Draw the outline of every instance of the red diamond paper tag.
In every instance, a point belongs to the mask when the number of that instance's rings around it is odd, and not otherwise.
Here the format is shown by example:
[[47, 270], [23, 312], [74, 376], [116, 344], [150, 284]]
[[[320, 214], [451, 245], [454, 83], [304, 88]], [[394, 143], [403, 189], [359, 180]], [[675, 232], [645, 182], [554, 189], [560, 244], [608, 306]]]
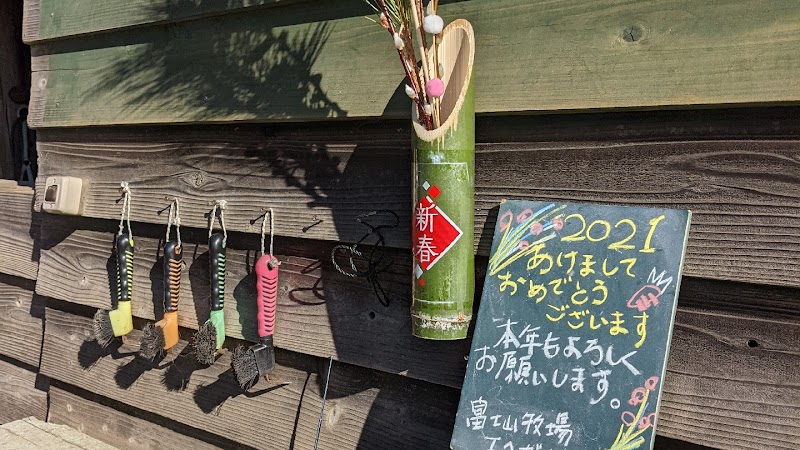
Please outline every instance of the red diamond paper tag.
[[420, 199], [414, 211], [413, 246], [415, 259], [421, 269], [428, 270], [449, 251], [455, 243], [459, 240], [463, 233], [456, 225], [434, 202], [428, 195]]

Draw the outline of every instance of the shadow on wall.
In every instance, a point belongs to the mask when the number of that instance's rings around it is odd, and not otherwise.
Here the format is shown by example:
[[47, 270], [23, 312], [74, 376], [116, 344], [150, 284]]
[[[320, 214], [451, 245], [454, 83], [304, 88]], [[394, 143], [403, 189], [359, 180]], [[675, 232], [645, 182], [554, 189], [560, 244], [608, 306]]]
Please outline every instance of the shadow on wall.
[[[125, 99], [126, 112], [146, 110], [155, 112], [167, 108], [171, 115], [187, 120], [211, 120], [221, 115], [238, 116], [245, 120], [256, 117], [280, 119], [290, 113], [329, 117], [345, 116], [346, 112], [328, 98], [321, 85], [322, 74], [314, 72], [313, 67], [332, 30], [328, 22], [310, 23], [300, 31], [290, 33], [281, 27], [288, 16], [297, 19], [298, 12], [281, 11], [271, 14], [236, 13], [227, 16], [175, 23], [151, 28], [145, 33], [135, 30], [129, 30], [98, 38], [90, 45], [106, 47], [130, 45], [128, 56], [100, 70], [100, 82], [88, 90], [87, 95], [118, 96]], [[211, 0], [171, 0], [164, 2], [155, 2], [151, 14], [159, 18], [190, 15], [193, 8], [202, 13]], [[230, 8], [242, 2], [229, 0]], [[291, 5], [280, 9], [304, 7]]]
[[[363, 16], [372, 12], [362, 0], [305, 2], [252, 13], [245, 12], [147, 28], [147, 32], [135, 29], [100, 35], [92, 42], [76, 44], [96, 47], [131, 46], [127, 57], [99, 70], [101, 80], [84, 95], [118, 96], [124, 99], [125, 112], [151, 112], [157, 119], [159, 110], [170, 109], [170, 116], [190, 121], [212, 121], [219, 116], [271, 119], [300, 115], [319, 118], [347, 116], [346, 112], [324, 92], [321, 74], [313, 69], [333, 30], [330, 22], [318, 20], [325, 15]], [[231, 153], [228, 165], [247, 160], [250, 170], [281, 180], [305, 194], [307, 210], [330, 210], [337, 235], [349, 240], [370, 231], [355, 222], [357, 216], [378, 209], [390, 209], [399, 215], [401, 227], [383, 232], [390, 246], [408, 242], [411, 205], [411, 173], [410, 134], [407, 124], [397, 128], [397, 123], [377, 125], [365, 122], [359, 125], [312, 125], [323, 130], [310, 132], [311, 126], [280, 126], [278, 132], [265, 134], [264, 143], [242, 154], [239, 148]], [[342, 359], [370, 366], [373, 355], [387, 360], [395, 347], [418, 352], [430, 361], [411, 364], [409, 354], [392, 369], [413, 376], [439, 370], [436, 357], [461, 358], [467, 351], [465, 343], [445, 343], [417, 340], [410, 335], [410, 252], [392, 249], [388, 255], [396, 261], [381, 280], [391, 302], [387, 309], [380, 305], [371, 285], [364, 279], [351, 279], [337, 272], [330, 260], [331, 243], [299, 242], [280, 239], [276, 243], [277, 253], [322, 259], [300, 271], [319, 275], [305, 285], [294, 284], [280, 307], [326, 308], [336, 354]], [[361, 432], [358, 448], [382, 448], [388, 441], [400, 445], [405, 432], [392, 433], [385, 420], [395, 408], [398, 422], [405, 422], [412, 415], [425, 414], [421, 407], [402, 407], [403, 396], [415, 389], [444, 399], [434, 409], [438, 420], [455, 414], [456, 390], [396, 379], [391, 375], [372, 372], [369, 379], [359, 379], [350, 367], [336, 364], [331, 375], [329, 399], [343, 398], [363, 391], [379, 390]], [[196, 401], [204, 412], [212, 412], [217, 404], [239, 393], [230, 391], [232, 380], [228, 371], [215, 382], [196, 392]], [[255, 317], [252, 277], [229, 282], [243, 317]], [[160, 3], [152, 12], [154, 17], [185, 16], [188, 8], [203, 9], [208, 0], [173, 0]], [[186, 373], [166, 372], [164, 382], [169, 390], [182, 390], [195, 367], [191, 364]], [[146, 367], [133, 364], [121, 385], [131, 383]], [[192, 285], [205, 282], [200, 263], [195, 273], [189, 272]], [[289, 33], [281, 26], [312, 21], [299, 32]], [[449, 431], [438, 428], [430, 431], [440, 442], [449, 439]], [[326, 364], [320, 364], [317, 391], [323, 391]], [[256, 235], [249, 235], [243, 248], [255, 248]], [[175, 158], [190, 158], [189, 154], [177, 151]], [[218, 136], [223, 142], [236, 136]], [[161, 295], [154, 292], [157, 306]]]

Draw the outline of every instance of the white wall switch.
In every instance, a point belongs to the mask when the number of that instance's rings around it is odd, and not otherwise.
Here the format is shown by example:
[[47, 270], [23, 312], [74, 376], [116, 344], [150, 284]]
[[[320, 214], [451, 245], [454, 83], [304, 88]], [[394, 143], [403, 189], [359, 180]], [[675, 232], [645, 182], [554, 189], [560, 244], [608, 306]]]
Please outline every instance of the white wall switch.
[[51, 176], [46, 179], [44, 198], [42, 205], [42, 210], [49, 213], [69, 215], [80, 215], [83, 182], [82, 178], [61, 176]]

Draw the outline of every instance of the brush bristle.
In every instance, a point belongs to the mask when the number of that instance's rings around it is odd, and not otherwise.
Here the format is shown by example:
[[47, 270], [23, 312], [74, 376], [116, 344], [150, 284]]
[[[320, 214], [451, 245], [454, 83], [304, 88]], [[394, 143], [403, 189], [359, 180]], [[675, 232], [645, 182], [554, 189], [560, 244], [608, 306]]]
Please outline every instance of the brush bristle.
[[93, 323], [93, 329], [95, 338], [99, 345], [104, 348], [114, 339], [114, 335], [108, 311], [104, 310], [97, 310], [94, 316]]
[[142, 336], [140, 342], [139, 355], [144, 358], [152, 361], [163, 352], [163, 348], [165, 341], [162, 328], [156, 326], [151, 323], [147, 323], [142, 330]]
[[216, 358], [216, 327], [210, 322], [205, 322], [194, 336], [192, 343], [196, 360], [202, 364], [209, 365], [213, 364]]
[[247, 390], [257, 382], [259, 373], [255, 357], [249, 349], [241, 345], [236, 348], [233, 354], [231, 362], [232, 367], [238, 382], [240, 386], [243, 390]]

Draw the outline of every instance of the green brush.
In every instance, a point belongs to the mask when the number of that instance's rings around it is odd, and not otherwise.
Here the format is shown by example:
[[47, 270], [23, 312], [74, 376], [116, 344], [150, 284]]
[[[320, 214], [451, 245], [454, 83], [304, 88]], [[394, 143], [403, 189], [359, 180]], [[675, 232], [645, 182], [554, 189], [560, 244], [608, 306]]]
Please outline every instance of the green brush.
[[214, 233], [209, 240], [209, 278], [211, 290], [210, 303], [210, 317], [200, 328], [193, 338], [194, 353], [197, 361], [203, 364], [213, 364], [225, 340], [224, 308], [224, 298], [226, 263], [226, 249], [224, 235], [220, 233]]

